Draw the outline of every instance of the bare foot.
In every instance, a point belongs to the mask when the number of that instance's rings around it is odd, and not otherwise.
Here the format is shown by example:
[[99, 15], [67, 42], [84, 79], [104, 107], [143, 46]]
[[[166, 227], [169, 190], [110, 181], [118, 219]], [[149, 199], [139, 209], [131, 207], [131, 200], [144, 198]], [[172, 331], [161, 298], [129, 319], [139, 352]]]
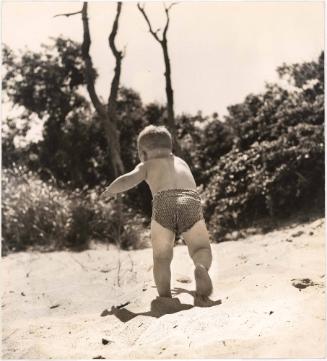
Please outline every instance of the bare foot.
[[214, 301], [209, 299], [210, 298], [206, 296], [196, 295], [194, 299], [194, 306], [201, 307], [210, 307], [214, 306], [219, 305], [221, 304], [221, 300]]
[[184, 310], [186, 310], [193, 307], [191, 305], [181, 304], [180, 300], [178, 298], [162, 297], [157, 297], [156, 299], [151, 302], [151, 311], [155, 314], [160, 316], [164, 314], [170, 314]]
[[207, 270], [204, 266], [200, 265], [196, 265], [194, 273], [195, 277], [196, 285], [196, 292], [198, 295], [205, 296], [209, 296], [212, 292], [213, 289], [212, 282], [209, 275]]

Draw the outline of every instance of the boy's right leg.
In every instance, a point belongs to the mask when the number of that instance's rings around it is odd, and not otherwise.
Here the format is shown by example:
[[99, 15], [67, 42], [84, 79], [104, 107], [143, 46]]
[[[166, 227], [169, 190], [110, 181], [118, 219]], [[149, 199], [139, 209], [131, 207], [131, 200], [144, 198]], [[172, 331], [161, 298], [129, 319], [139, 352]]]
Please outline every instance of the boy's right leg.
[[160, 297], [171, 297], [171, 291], [170, 287], [171, 275], [170, 266], [172, 259], [173, 255], [173, 251], [175, 236], [174, 232], [162, 226], [154, 220], [152, 220], [151, 225], [151, 239], [153, 250], [153, 271], [155, 283]]
[[210, 245], [209, 236], [206, 225], [203, 219], [194, 224], [192, 228], [186, 232], [183, 233], [183, 237], [188, 247], [189, 253], [193, 261], [195, 266], [195, 270], [196, 290], [198, 295], [205, 296], [209, 296], [212, 291], [212, 282], [208, 273], [210, 267], [212, 262], [212, 254]]

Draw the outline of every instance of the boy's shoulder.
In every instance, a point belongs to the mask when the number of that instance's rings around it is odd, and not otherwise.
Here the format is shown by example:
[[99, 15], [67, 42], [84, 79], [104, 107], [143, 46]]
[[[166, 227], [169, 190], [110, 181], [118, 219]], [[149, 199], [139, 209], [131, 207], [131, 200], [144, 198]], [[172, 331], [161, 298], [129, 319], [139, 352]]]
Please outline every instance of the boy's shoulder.
[[171, 155], [166, 157], [153, 158], [148, 160], [143, 163], [146, 165], [151, 165], [156, 164], [161, 161], [166, 161], [164, 160], [172, 161], [180, 163], [182, 163], [185, 165], [189, 165], [183, 159], [179, 157], [174, 154]]
[[147, 169], [145, 162], [141, 162], [137, 164], [134, 169], [134, 172], [142, 173], [146, 173], [146, 169]]
[[178, 162], [188, 167], [189, 167], [186, 161], [183, 159], [177, 156], [174, 156], [174, 157], [176, 160]]
[[176, 156], [173, 155], [169, 156], [157, 157], [148, 159], [145, 161], [144, 162], [145, 165], [149, 165], [156, 164], [163, 161], [168, 160], [172, 160], [177, 157]]
[[175, 155], [174, 154], [174, 159], [177, 159], [178, 161], [182, 161], [180, 162], [187, 163], [184, 161], [185, 160], [181, 158]]
[[166, 161], [172, 161], [174, 162], [181, 163], [184, 165], [188, 166], [188, 164], [181, 158], [173, 154], [170, 156], [165, 157], [153, 158], [149, 159], [139, 164], [143, 164], [145, 168], [151, 168], [152, 166], [156, 166], [159, 162]]

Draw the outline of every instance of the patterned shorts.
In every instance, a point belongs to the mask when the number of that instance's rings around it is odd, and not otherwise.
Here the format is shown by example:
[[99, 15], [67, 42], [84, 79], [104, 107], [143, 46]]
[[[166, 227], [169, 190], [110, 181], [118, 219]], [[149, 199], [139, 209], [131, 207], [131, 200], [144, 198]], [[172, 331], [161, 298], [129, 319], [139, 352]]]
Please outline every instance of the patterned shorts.
[[154, 220], [164, 227], [174, 232], [180, 234], [188, 230], [199, 220], [203, 219], [203, 215], [200, 196], [196, 190], [182, 189], [171, 189], [157, 192], [153, 198], [152, 220]]

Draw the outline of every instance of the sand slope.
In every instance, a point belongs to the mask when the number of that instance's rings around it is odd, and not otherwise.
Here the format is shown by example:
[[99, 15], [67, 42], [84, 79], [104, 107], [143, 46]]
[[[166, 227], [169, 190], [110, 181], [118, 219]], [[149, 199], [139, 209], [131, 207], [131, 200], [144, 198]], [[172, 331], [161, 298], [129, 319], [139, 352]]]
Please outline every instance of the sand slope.
[[[80, 253], [58, 252], [45, 254], [35, 253], [22, 253], [10, 255], [2, 260], [3, 295], [2, 304], [3, 337], [2, 346], [2, 358], [8, 359], [59, 358], [73, 359], [112, 358], [258, 358], [282, 357], [287, 358], [312, 358], [325, 356], [325, 274], [324, 219], [319, 219], [313, 222], [276, 231], [263, 235], [256, 235], [237, 242], [227, 242], [213, 245], [214, 260], [211, 272], [215, 289], [212, 299], [217, 301], [215, 306], [208, 308], [193, 307], [193, 268], [185, 246], [177, 246], [174, 253], [172, 286], [175, 290], [175, 299], [168, 304], [160, 299], [155, 301], [156, 291], [152, 278], [151, 249], [118, 253], [115, 248], [91, 250]], [[117, 273], [118, 258], [122, 261], [118, 280]]]

